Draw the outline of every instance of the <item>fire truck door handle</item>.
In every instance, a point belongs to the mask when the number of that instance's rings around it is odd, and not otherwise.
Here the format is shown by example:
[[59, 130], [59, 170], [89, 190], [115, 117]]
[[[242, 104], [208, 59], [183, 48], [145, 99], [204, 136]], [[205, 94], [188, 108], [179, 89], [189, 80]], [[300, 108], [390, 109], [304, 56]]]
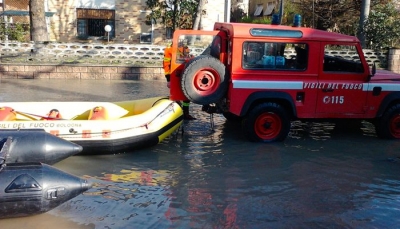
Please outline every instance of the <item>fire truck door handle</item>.
[[379, 96], [381, 94], [382, 88], [383, 87], [374, 87], [373, 90], [373, 96]]
[[331, 89], [324, 89], [321, 91], [326, 92], [333, 92], [335, 90]]

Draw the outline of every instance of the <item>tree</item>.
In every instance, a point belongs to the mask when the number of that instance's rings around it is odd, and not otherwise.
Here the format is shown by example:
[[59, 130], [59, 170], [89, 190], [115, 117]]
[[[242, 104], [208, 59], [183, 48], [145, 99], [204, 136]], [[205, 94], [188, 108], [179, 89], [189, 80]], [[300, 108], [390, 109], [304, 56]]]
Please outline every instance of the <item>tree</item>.
[[30, 13], [29, 11], [30, 19], [30, 23], [31, 41], [49, 41], [48, 37], [47, 28], [45, 17], [45, 7], [44, 0], [31, 0], [29, 1], [29, 5]]
[[201, 16], [205, 13], [203, 7], [207, 0], [165, 0], [161, 1], [157, 0], [147, 0], [146, 3], [148, 8], [152, 11], [147, 17], [147, 23], [149, 23], [153, 20], [161, 20], [161, 23], [173, 30], [177, 28], [182, 29], [198, 29], [201, 21]]
[[[363, 0], [302, 0], [299, 6], [301, 16], [302, 15], [304, 24], [309, 27], [313, 27], [317, 29], [334, 31], [350, 35], [357, 35], [359, 28], [360, 12]], [[379, 4], [387, 4], [393, 0], [371, 0], [371, 6]]]
[[231, 11], [230, 16], [231, 14], [230, 21], [233, 22], [240, 22], [242, 19], [247, 17], [247, 15], [242, 8], [242, 7], [239, 6], [239, 0], [231, 0]]
[[204, 13], [203, 8], [206, 1], [207, 0], [199, 0], [199, 4], [198, 4], [194, 20], [193, 27], [194, 30], [198, 30], [200, 28], [201, 18], [201, 17]]
[[[294, 18], [296, 14], [300, 14], [299, 9], [299, 5], [291, 1], [285, 1], [284, 6], [284, 10], [283, 14], [282, 23], [284, 25], [292, 25], [293, 23]], [[279, 10], [279, 9], [280, 8], [276, 9]]]
[[300, 10], [303, 17], [303, 21], [307, 26], [322, 30], [330, 30], [338, 32], [343, 31], [349, 32], [353, 34], [356, 32], [356, 25], [355, 23], [359, 17], [360, 13], [360, 4], [361, 0], [355, 0], [357, 1], [349, 0], [303, 0], [299, 6], [298, 6]]
[[397, 46], [400, 45], [400, 16], [398, 11], [395, 6], [391, 3], [384, 4], [379, 4], [373, 7], [365, 23], [365, 27], [363, 29], [367, 41], [367, 47], [374, 49], [379, 49]]
[[[282, 19], [281, 24], [284, 25], [292, 25], [293, 23], [294, 17], [296, 14], [300, 14], [300, 11], [298, 7], [299, 4], [295, 3], [291, 1], [285, 1], [284, 5], [283, 6]], [[245, 23], [264, 24], [271, 24], [272, 20], [272, 16], [254, 17], [248, 16], [246, 15], [242, 12], [237, 12], [234, 7], [231, 15], [235, 15], [235, 21], [237, 21]], [[272, 14], [279, 14], [279, 12], [280, 8], [279, 3], [272, 12]]]

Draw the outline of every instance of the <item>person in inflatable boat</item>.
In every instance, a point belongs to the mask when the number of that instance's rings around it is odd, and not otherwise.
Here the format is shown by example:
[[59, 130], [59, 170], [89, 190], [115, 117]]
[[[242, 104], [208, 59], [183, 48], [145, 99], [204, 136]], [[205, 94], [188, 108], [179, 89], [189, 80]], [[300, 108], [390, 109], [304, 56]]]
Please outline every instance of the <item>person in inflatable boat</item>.
[[[163, 65], [165, 77], [167, 81], [167, 87], [170, 88], [170, 77], [171, 71], [172, 51], [172, 43], [166, 47], [164, 51], [164, 56]], [[184, 119], [187, 120], [193, 120], [197, 118], [195, 118], [189, 114], [189, 111], [190, 101], [182, 101], [182, 107], [184, 115]], [[179, 46], [178, 49], [180, 53], [189, 53], [189, 49], [186, 47]]]

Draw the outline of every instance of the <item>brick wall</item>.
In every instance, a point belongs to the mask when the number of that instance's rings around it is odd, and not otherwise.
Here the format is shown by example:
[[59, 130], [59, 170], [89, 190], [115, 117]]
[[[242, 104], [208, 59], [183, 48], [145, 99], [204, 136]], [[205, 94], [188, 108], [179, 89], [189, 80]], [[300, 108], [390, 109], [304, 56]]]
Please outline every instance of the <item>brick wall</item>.
[[53, 41], [65, 41], [76, 40], [77, 33], [76, 24], [76, 16], [75, 1], [73, 0], [65, 1], [59, 0], [54, 1], [49, 1], [49, 11], [56, 12], [50, 19], [50, 28], [49, 39]]
[[133, 80], [165, 80], [163, 68], [157, 67], [136, 67], [114, 66], [87, 66], [65, 65], [35, 65], [13, 64], [4, 64], [0, 66], [0, 78], [3, 79], [82, 79], [105, 80], [122, 80], [126, 79]]
[[[147, 13], [139, 11], [146, 9], [146, 4], [145, 0], [141, 0], [125, 1], [115, 0], [115, 16], [116, 36], [115, 40], [119, 42], [128, 43], [140, 43], [140, 33], [151, 33], [151, 25], [146, 25], [145, 21]], [[160, 43], [164, 39], [163, 34], [165, 37], [165, 32], [160, 22], [153, 25], [154, 29], [154, 43]]]

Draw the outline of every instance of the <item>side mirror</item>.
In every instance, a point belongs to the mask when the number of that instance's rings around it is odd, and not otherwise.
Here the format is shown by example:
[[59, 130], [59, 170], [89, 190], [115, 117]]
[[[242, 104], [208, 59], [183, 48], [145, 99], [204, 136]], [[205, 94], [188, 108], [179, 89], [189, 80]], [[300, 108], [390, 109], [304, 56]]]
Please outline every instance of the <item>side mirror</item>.
[[374, 61], [372, 68], [372, 75], [373, 77], [376, 73], [376, 66]]
[[374, 62], [371, 69], [370, 70], [370, 75], [368, 76], [368, 80], [369, 82], [371, 78], [375, 75], [376, 71], [376, 67], [375, 62]]

